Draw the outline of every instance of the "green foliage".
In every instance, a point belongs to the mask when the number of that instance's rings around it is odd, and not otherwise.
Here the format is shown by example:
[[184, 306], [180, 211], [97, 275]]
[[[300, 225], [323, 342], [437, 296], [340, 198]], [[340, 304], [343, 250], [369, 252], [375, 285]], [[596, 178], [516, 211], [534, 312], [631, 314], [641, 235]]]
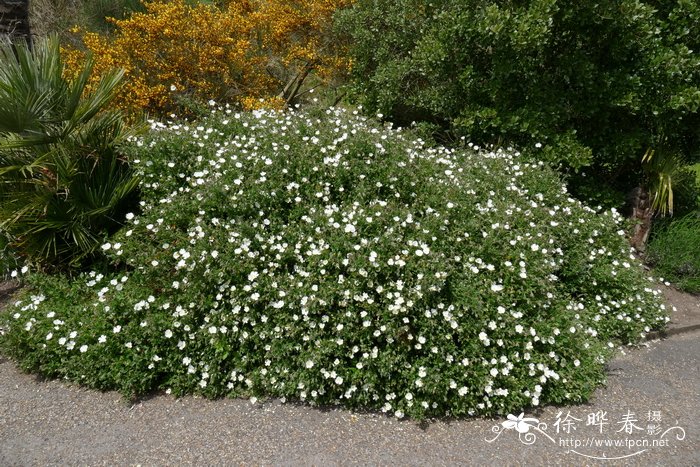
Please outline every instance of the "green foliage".
[[697, 179], [697, 175], [692, 167], [686, 167], [678, 170], [674, 175], [674, 204], [673, 217], [683, 217], [690, 213], [700, 211], [700, 180]]
[[12, 272], [18, 268], [19, 264], [18, 260], [10, 245], [10, 239], [0, 231], [0, 280], [9, 278]]
[[[113, 23], [109, 22], [107, 18], [123, 19], [135, 12], [145, 12], [142, 0], [90, 0], [81, 2], [81, 12], [82, 26], [94, 31], [111, 31], [114, 27]], [[74, 22], [73, 26], [80, 24]]]
[[700, 163], [699, 163], [692, 166], [689, 169], [696, 173], [696, 181], [698, 186], [700, 187]]
[[656, 274], [662, 276], [680, 288], [689, 292], [700, 293], [700, 211], [686, 215], [680, 219], [674, 220], [656, 232], [649, 243], [647, 260], [655, 269]]
[[95, 31], [107, 32], [113, 29], [114, 25], [106, 20], [111, 17], [121, 19], [129, 16], [132, 12], [143, 11], [144, 7], [140, 0], [31, 0], [30, 5], [30, 19], [33, 34], [39, 37], [46, 37], [52, 34], [60, 35], [62, 43], [76, 41], [69, 31], [73, 26], [78, 26]]
[[101, 111], [110, 100], [121, 78], [121, 72], [115, 71], [104, 76], [92, 92], [86, 92], [85, 87], [93, 65], [89, 60], [74, 81], [64, 77], [58, 41], [55, 37], [37, 43], [32, 51], [21, 45], [14, 47], [7, 43], [0, 45], [0, 230], [18, 255], [30, 262], [45, 266], [72, 266], [89, 256], [108, 234], [118, 228], [124, 211], [133, 199], [138, 182], [117, 147], [130, 134], [125, 128], [119, 113]]
[[648, 180], [651, 197], [651, 208], [653, 212], [662, 216], [673, 215], [674, 209], [674, 185], [681, 175], [681, 172], [685, 170], [685, 163], [673, 154], [649, 148], [642, 158], [642, 164]]
[[700, 3], [690, 0], [592, 2], [544, 0], [529, 1], [455, 0], [358, 0], [338, 17], [339, 31], [351, 39], [355, 97], [372, 111], [381, 112], [394, 122], [405, 123], [415, 119], [436, 122], [455, 133], [476, 142], [514, 144], [527, 149], [539, 159], [572, 168], [593, 165], [587, 172], [601, 184], [610, 183], [623, 193], [640, 182], [642, 154], [663, 137], [669, 152], [686, 159], [700, 159], [700, 40]]
[[7, 331], [1, 345], [26, 369], [132, 395], [163, 388], [180, 395], [273, 397], [386, 411], [400, 417], [506, 413], [531, 405], [584, 401], [605, 378], [605, 362], [615, 344], [634, 341], [667, 321], [657, 296], [631, 252], [621, 228], [622, 217], [614, 211], [597, 212], [570, 198], [556, 173], [541, 164], [529, 163], [514, 151], [431, 148], [405, 130], [392, 130], [341, 110], [303, 114], [266, 111], [238, 115], [228, 109], [196, 124], [152, 124], [152, 134], [134, 144], [132, 157], [142, 174], [142, 213], [127, 216], [128, 224], [102, 246], [111, 265], [72, 280], [32, 273], [27, 279], [32, 286], [4, 318]]

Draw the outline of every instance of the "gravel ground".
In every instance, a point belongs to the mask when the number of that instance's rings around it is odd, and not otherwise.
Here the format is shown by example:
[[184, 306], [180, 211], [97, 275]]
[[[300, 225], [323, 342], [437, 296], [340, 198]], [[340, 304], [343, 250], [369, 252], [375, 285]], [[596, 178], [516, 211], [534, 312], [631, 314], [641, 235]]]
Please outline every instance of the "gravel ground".
[[[608, 386], [598, 391], [590, 404], [563, 408], [549, 407], [528, 415], [548, 424], [541, 427], [552, 440], [532, 429], [537, 437], [531, 446], [521, 443], [515, 430], [504, 430], [493, 443], [486, 442], [497, 435], [490, 430], [504, 420], [471, 419], [433, 422], [422, 425], [412, 421], [401, 421], [375, 414], [359, 414], [337, 409], [324, 410], [272, 401], [251, 405], [247, 400], [207, 400], [189, 397], [178, 400], [161, 394], [132, 405], [115, 393], [99, 393], [58, 381], [42, 381], [18, 371], [10, 361], [0, 362], [0, 465], [207, 465], [216, 464], [235, 465], [481, 465], [485, 464], [530, 465], [700, 465], [699, 432], [700, 402], [700, 332], [696, 331], [649, 343], [612, 361]], [[677, 429], [665, 434], [669, 447], [607, 447], [582, 447], [575, 449], [563, 445], [568, 438], [585, 444], [593, 435], [598, 439], [658, 440], [662, 432], [652, 436], [645, 433], [650, 423], [665, 429], [678, 425], [685, 430], [684, 440], [676, 440]], [[598, 426], [586, 426], [588, 414], [605, 410], [609, 424], [600, 435]], [[634, 414], [635, 425], [643, 429], [627, 435], [621, 422], [628, 411]], [[563, 433], [568, 412], [579, 419], [570, 434]], [[629, 456], [643, 450], [640, 454], [618, 460], [604, 461], [593, 458]], [[560, 433], [556, 433], [555, 421], [562, 410]], [[661, 417], [659, 422], [648, 421], [649, 415]]]

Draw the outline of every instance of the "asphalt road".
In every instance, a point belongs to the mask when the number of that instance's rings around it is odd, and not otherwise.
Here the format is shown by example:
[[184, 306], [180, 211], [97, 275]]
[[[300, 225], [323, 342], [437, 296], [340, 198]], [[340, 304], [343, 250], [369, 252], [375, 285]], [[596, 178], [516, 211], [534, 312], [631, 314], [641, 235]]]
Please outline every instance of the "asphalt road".
[[[501, 420], [471, 419], [433, 422], [422, 426], [412, 421], [401, 421], [375, 414], [356, 414], [343, 410], [323, 410], [272, 401], [253, 405], [243, 400], [217, 400], [156, 396], [132, 406], [115, 393], [99, 393], [56, 381], [39, 381], [33, 376], [19, 373], [11, 362], [0, 362], [0, 465], [213, 465], [491, 465], [655, 465], [700, 466], [700, 331], [693, 331], [632, 350], [611, 362], [608, 386], [598, 391], [590, 404], [563, 408], [549, 407], [525, 415], [548, 425], [535, 428], [536, 421], [522, 421], [519, 428], [530, 425], [520, 438], [516, 429], [504, 429]], [[628, 446], [602, 445], [618, 440]], [[495, 426], [502, 432], [493, 442], [486, 441], [496, 437]]]

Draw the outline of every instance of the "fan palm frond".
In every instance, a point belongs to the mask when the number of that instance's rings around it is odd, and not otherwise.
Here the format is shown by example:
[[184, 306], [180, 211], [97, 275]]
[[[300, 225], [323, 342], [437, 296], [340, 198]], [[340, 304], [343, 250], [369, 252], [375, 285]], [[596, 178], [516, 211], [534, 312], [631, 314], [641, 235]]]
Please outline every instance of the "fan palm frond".
[[119, 226], [123, 213], [133, 199], [139, 182], [118, 150], [119, 146], [133, 132], [125, 126], [121, 113], [105, 110], [123, 78], [122, 70], [115, 70], [103, 76], [94, 89], [87, 89], [93, 66], [92, 58], [87, 59], [80, 73], [72, 80], [65, 77], [58, 38], [52, 37], [36, 44], [32, 50], [22, 44], [0, 43], [0, 230], [6, 232], [14, 247], [25, 257], [42, 264], [76, 264], [93, 253], [104, 237]]

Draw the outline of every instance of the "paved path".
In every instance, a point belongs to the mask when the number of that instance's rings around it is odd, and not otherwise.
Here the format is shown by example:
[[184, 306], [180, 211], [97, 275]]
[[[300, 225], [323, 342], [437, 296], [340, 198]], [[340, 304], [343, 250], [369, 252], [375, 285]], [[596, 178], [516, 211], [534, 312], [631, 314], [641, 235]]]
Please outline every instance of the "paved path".
[[[537, 438], [531, 446], [519, 442], [517, 430], [506, 430], [491, 444], [485, 440], [497, 436], [490, 430], [503, 420], [477, 420], [440, 421], [421, 426], [411, 421], [399, 421], [378, 415], [356, 414], [343, 410], [321, 410], [273, 401], [253, 406], [245, 400], [210, 401], [196, 398], [174, 399], [168, 396], [157, 396], [132, 406], [115, 393], [98, 393], [55, 381], [38, 381], [32, 376], [19, 373], [11, 362], [0, 362], [0, 465], [52, 465], [56, 464], [107, 465], [260, 464], [311, 465], [480, 465], [484, 464], [531, 465], [666, 465], [683, 466], [700, 465], [700, 332], [696, 331], [649, 343], [612, 361], [608, 387], [597, 392], [592, 404], [558, 409], [550, 406], [537, 413], [525, 414], [549, 425], [544, 431], [552, 440], [532, 429]], [[607, 438], [629, 440], [658, 439], [662, 434], [646, 435], [649, 423], [665, 430], [676, 425], [686, 430], [683, 441], [676, 440], [679, 428], [665, 434], [669, 447], [565, 447], [561, 443], [593, 443]], [[604, 434], [598, 434], [599, 426], [586, 426], [588, 414], [605, 411], [609, 425], [603, 425]], [[626, 435], [622, 421], [631, 413], [642, 430]], [[571, 434], [564, 433], [566, 411], [578, 419]], [[618, 457], [647, 449], [642, 453], [622, 460], [602, 461], [581, 456]], [[559, 435], [553, 426], [561, 409]], [[659, 422], [649, 422], [649, 415], [661, 417]]]

